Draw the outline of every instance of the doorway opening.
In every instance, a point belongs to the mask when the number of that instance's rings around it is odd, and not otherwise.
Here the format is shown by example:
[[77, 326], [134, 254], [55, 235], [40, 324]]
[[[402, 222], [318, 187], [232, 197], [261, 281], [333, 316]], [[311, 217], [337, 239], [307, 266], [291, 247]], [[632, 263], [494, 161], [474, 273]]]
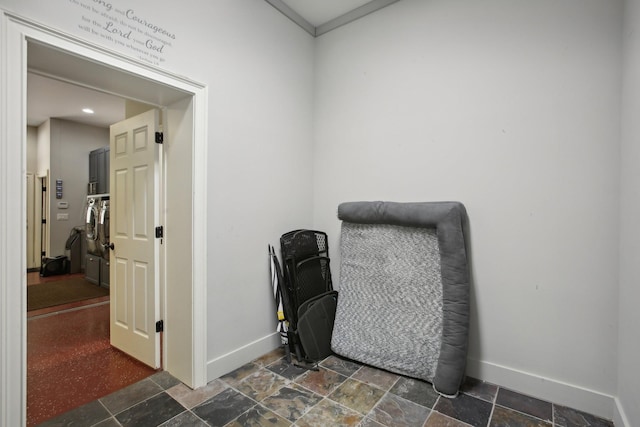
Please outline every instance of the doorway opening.
[[[107, 200], [121, 201], [105, 182], [109, 177], [109, 163], [103, 158], [110, 153], [105, 147], [110, 145], [109, 128], [50, 117], [40, 128], [38, 142], [51, 148], [36, 150], [50, 153], [50, 170], [54, 180], [64, 182], [63, 197], [57, 197], [55, 191], [51, 193], [51, 206], [43, 200], [52, 220], [48, 223], [53, 239], [46, 256], [53, 257], [61, 253], [64, 235], [69, 235], [65, 248], [73, 241], [75, 250], [65, 250], [67, 270], [52, 271], [46, 266], [44, 277], [35, 272], [27, 274], [27, 425], [36, 425], [55, 416], [105, 396], [154, 374], [162, 361], [145, 359], [143, 364], [141, 354], [134, 354], [127, 341], [114, 343], [114, 335], [110, 327], [110, 313], [118, 312], [110, 302], [117, 301], [120, 288], [109, 277], [119, 277], [109, 273], [110, 260], [120, 258], [123, 246], [119, 241], [116, 249], [107, 249], [109, 241], [109, 213]], [[56, 80], [50, 88], [41, 82], [33, 87], [28, 80], [28, 102], [39, 101], [41, 110], [49, 100], [40, 98], [52, 95], [62, 84]], [[109, 105], [100, 105], [101, 95], [83, 88], [97, 113]], [[73, 103], [77, 99], [86, 100], [78, 95], [78, 88], [69, 86], [67, 93], [57, 93]], [[91, 170], [96, 168], [95, 162], [101, 166], [98, 190], [91, 191], [88, 182], [95, 182]], [[160, 354], [160, 336], [154, 331], [148, 338], [152, 347], [151, 351]], [[64, 113], [63, 101], [57, 101], [50, 112], [51, 117], [56, 117], [56, 110]], [[161, 310], [154, 298], [154, 310], [149, 310], [151, 324]], [[155, 176], [161, 168], [161, 160], [146, 168]], [[141, 205], [146, 198], [144, 194], [141, 201], [134, 197], [133, 207]], [[159, 154], [162, 145], [151, 144], [152, 150]], [[102, 154], [102, 161], [90, 162], [97, 154]], [[150, 265], [159, 267], [160, 259], [153, 259]], [[129, 108], [122, 117], [137, 114]], [[155, 204], [150, 210], [157, 215], [160, 209]], [[152, 106], [144, 106], [145, 111], [157, 112]], [[147, 234], [153, 234], [153, 224], [149, 224]], [[42, 96], [32, 94], [34, 89], [41, 90]], [[155, 281], [149, 291], [153, 294], [156, 288]], [[123, 100], [118, 105], [123, 111], [125, 104]], [[111, 291], [111, 298], [102, 295]], [[36, 157], [28, 151], [27, 158]], [[85, 261], [84, 269], [80, 265], [81, 260]]]
[[[26, 247], [26, 190], [25, 163], [26, 125], [25, 121], [27, 57], [35, 51], [41, 51], [37, 57], [46, 73], [89, 87], [165, 108], [167, 115], [165, 126], [165, 190], [162, 207], [172, 206], [172, 212], [165, 215], [165, 246], [162, 278], [163, 318], [165, 325], [163, 341], [164, 366], [167, 371], [187, 385], [194, 388], [206, 384], [206, 231], [205, 211], [206, 203], [206, 88], [194, 82], [148, 66], [16, 16], [2, 12], [3, 43], [0, 47], [3, 81], [1, 87], [2, 97], [11, 108], [3, 109], [0, 120], [3, 124], [1, 134], [0, 185], [7, 190], [0, 203], [0, 226], [7, 234], [0, 248], [0, 266], [3, 294], [0, 304], [1, 316], [12, 328], [0, 328], [3, 346], [0, 352], [0, 371], [2, 383], [1, 424], [20, 425], [25, 423], [26, 391]], [[17, 242], [24, 250], [9, 250], [8, 241]], [[186, 192], [189, 203], [183, 203]], [[22, 183], [12, 186], [10, 182]]]

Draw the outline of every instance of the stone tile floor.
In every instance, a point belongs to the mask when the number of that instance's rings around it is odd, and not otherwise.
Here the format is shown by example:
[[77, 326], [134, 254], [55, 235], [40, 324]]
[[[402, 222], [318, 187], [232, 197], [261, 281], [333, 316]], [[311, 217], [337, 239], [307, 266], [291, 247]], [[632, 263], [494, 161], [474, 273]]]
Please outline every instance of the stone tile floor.
[[390, 427], [403, 426], [445, 427], [507, 427], [533, 426], [540, 427], [613, 427], [611, 422], [582, 412], [520, 394], [498, 386], [468, 378], [457, 398], [452, 399], [439, 396], [428, 383], [394, 374], [333, 356], [322, 361], [318, 371], [305, 370], [287, 362], [282, 350], [278, 349], [196, 390], [189, 389], [166, 372], [157, 373], [135, 384], [41, 424], [45, 426], [213, 426], [243, 427], [248, 426], [286, 426], [307, 427], [330, 426]]

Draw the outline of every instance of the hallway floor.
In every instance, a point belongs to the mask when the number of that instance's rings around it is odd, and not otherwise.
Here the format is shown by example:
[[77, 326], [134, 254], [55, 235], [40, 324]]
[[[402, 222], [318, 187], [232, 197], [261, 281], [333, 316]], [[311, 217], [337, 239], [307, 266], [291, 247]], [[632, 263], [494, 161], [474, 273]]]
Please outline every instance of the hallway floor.
[[[33, 310], [27, 312], [27, 318], [36, 317], [46, 314], [56, 313], [79, 307], [91, 305], [102, 302], [109, 301], [109, 296], [104, 296], [75, 302], [56, 306]], [[43, 284], [60, 280], [62, 278], [67, 279], [84, 277], [84, 273], [78, 273], [45, 277], [41, 277], [38, 272], [27, 272], [27, 286]]]
[[306, 427], [335, 426], [388, 427], [409, 426], [440, 427], [497, 426], [575, 427], [580, 426], [613, 427], [611, 422], [562, 406], [523, 395], [489, 383], [468, 379], [458, 397], [451, 399], [442, 397], [434, 392], [430, 384], [331, 356], [321, 362], [319, 371], [308, 371], [287, 363], [282, 350], [278, 349], [196, 390], [189, 389], [166, 372], [157, 373], [124, 389], [99, 399], [41, 425], [44, 426], [223, 426], [235, 427], [254, 426], [291, 426]]
[[[139, 381], [157, 372], [110, 346], [109, 337], [109, 296], [105, 297], [28, 312], [27, 327], [27, 425], [32, 426], [114, 392]], [[29, 272], [28, 277], [28, 285], [54, 280], [60, 277], [38, 278]]]

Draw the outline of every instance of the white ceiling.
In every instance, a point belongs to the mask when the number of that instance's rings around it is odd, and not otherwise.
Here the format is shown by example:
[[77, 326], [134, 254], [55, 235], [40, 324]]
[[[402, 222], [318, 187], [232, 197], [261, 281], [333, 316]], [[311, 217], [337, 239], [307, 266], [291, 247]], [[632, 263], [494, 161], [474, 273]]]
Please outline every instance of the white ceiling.
[[[28, 69], [27, 80], [27, 126], [38, 126], [49, 118], [59, 118], [100, 127], [107, 127], [124, 119], [126, 110], [127, 99], [138, 105], [142, 103], [157, 106], [167, 106], [190, 95], [180, 90], [144, 79], [74, 55], [51, 46], [29, 42], [27, 60]], [[92, 108], [95, 114], [82, 113], [82, 108]], [[126, 99], [118, 94], [128, 94]]]
[[264, 0], [266, 1], [310, 34], [315, 37], [319, 36], [358, 19], [396, 2], [400, 0]]
[[370, 0], [282, 0], [282, 2], [299, 14], [308, 22], [316, 28], [363, 5], [372, 1]]
[[[50, 118], [59, 118], [100, 127], [106, 127], [125, 119], [125, 99], [116, 96], [92, 90], [29, 72], [27, 83], [27, 125], [32, 126], [38, 126]], [[81, 112], [84, 107], [93, 109], [95, 114], [88, 114]]]
[[[49, 118], [59, 118], [102, 127], [107, 127], [125, 118], [125, 102], [123, 98], [99, 91], [92, 90], [86, 87], [104, 87], [104, 81], [87, 81], [84, 86], [74, 85], [62, 80], [49, 78], [49, 76], [63, 76], [74, 81], [84, 76], [97, 74], [92, 72], [87, 72], [87, 64], [76, 58], [51, 48], [30, 44], [28, 58], [29, 70], [27, 85], [27, 125], [38, 126]], [[265, 0], [311, 34], [317, 36], [373, 12], [399, 0]], [[160, 99], [156, 100], [155, 105], [168, 105], [167, 101], [181, 95], [172, 92], [158, 91], [156, 87], [153, 93], [160, 93]], [[92, 116], [81, 112], [86, 106], [96, 111]], [[139, 84], [131, 86], [140, 88]]]

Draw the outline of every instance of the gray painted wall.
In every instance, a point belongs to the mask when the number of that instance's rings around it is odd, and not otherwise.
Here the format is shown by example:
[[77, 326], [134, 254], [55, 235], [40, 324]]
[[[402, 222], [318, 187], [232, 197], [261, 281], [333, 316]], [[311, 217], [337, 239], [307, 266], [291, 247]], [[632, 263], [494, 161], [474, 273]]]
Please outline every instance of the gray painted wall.
[[[84, 205], [86, 201], [89, 166], [89, 152], [94, 149], [109, 145], [109, 129], [91, 126], [60, 119], [50, 119], [50, 221], [50, 256], [64, 255], [64, 246], [71, 230], [75, 226], [83, 226], [85, 222], [84, 215]], [[63, 199], [55, 199], [55, 181], [60, 178], [63, 182]], [[58, 202], [68, 202], [68, 209], [63, 209], [58, 208]], [[68, 220], [61, 220], [57, 219], [58, 214], [68, 214]]]
[[620, 99], [622, 2], [593, 0], [536, 1], [404, 0], [317, 38], [315, 102], [314, 204], [315, 226], [330, 233], [335, 279], [339, 286], [338, 238], [340, 231], [335, 209], [340, 202], [356, 200], [427, 201], [458, 200], [465, 204], [469, 214], [473, 278], [469, 373], [532, 394], [611, 417], [617, 385], [619, 171]]
[[640, 425], [640, 367], [638, 363], [638, 354], [640, 354], [640, 311], [637, 306], [640, 299], [640, 288], [637, 281], [640, 276], [640, 264], [638, 260], [640, 256], [640, 227], [637, 222], [640, 217], [640, 168], [640, 122], [638, 118], [640, 114], [640, 2], [636, 0], [628, 0], [625, 4], [624, 48], [622, 138], [620, 247], [619, 329], [618, 366], [618, 397], [625, 412], [629, 427]]

